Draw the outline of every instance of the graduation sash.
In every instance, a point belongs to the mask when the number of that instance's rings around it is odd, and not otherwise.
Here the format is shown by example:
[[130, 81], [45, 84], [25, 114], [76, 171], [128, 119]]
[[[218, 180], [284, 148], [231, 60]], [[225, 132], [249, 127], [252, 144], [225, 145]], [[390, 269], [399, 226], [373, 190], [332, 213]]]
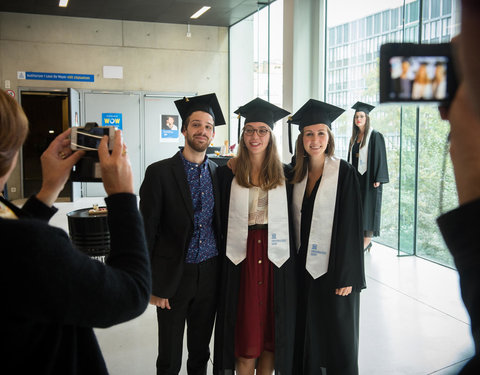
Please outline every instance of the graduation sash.
[[[357, 167], [358, 172], [362, 175], [366, 172], [367, 168], [368, 160], [368, 147], [371, 134], [373, 130], [371, 126], [366, 136], [366, 138], [365, 145], [359, 149], [358, 168]], [[352, 164], [352, 160], [353, 154], [352, 156], [353, 143], [350, 149], [350, 150], [350, 152], [349, 163]], [[356, 143], [356, 138], [355, 141]]]
[[[268, 191], [268, 259], [278, 267], [280, 268], [289, 257], [288, 205], [286, 189], [284, 184]], [[236, 266], [246, 258], [247, 249], [249, 196], [249, 189], [239, 185], [234, 177], [231, 186], [228, 220], [226, 255]]]
[[[315, 279], [325, 274], [328, 269], [329, 258], [333, 225], [336, 202], [340, 160], [334, 157], [326, 157], [325, 160], [323, 173], [317, 193], [315, 198], [311, 223], [309, 239], [307, 250], [306, 269], [311, 275]], [[304, 194], [308, 177], [308, 172], [302, 181], [294, 185], [293, 194], [293, 215], [297, 241], [296, 248], [298, 252], [300, 246], [301, 218], [301, 212]]]

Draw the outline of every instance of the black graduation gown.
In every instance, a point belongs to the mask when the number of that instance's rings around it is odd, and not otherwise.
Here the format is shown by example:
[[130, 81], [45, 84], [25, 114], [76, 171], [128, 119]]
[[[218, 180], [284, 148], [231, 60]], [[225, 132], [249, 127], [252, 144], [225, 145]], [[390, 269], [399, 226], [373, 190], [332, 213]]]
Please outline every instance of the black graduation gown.
[[[345, 161], [341, 159], [339, 174], [328, 270], [326, 274], [314, 280], [305, 268], [306, 255], [314, 203], [319, 185], [318, 181], [310, 197], [304, 196], [301, 221], [301, 244], [297, 259], [298, 277], [298, 295], [295, 360], [295, 374], [316, 375], [321, 373], [320, 367], [327, 368], [327, 375], [338, 374], [345, 375], [358, 374], [358, 358], [360, 291], [366, 287], [364, 272], [362, 218], [360, 194], [355, 170]], [[350, 296], [335, 296], [335, 288], [353, 286]]]
[[[363, 230], [373, 232], [373, 236], [380, 236], [380, 227], [382, 196], [382, 185], [389, 182], [389, 177], [385, 143], [383, 135], [376, 130], [372, 130], [368, 146], [367, 171], [362, 175], [357, 172], [360, 186], [363, 206]], [[376, 188], [372, 187], [374, 182], [381, 182], [380, 186]], [[350, 149], [347, 158], [350, 161]]]
[[[240, 264], [236, 266], [225, 256], [231, 184], [234, 176], [227, 166], [217, 168], [217, 176], [219, 180], [219, 190], [221, 194], [221, 208], [223, 239], [221, 261], [222, 265], [220, 293], [215, 328], [214, 355], [214, 374], [225, 375], [234, 374], [235, 366], [235, 330], [241, 268]], [[295, 327], [296, 299], [295, 256], [293, 239], [290, 243], [291, 250], [289, 259], [279, 269], [273, 264], [274, 274], [274, 303], [275, 325], [275, 374], [285, 375], [292, 374]], [[292, 186], [286, 182], [287, 196], [290, 202]], [[293, 233], [291, 216], [289, 211], [289, 225], [290, 233]]]

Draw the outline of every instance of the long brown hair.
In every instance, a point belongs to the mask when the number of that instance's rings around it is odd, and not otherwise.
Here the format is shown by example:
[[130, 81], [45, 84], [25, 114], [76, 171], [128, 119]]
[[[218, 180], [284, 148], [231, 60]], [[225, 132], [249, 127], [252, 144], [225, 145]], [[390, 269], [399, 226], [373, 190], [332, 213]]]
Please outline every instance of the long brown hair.
[[[303, 142], [304, 130], [303, 128], [297, 138], [296, 142], [295, 165], [293, 169], [293, 177], [291, 181], [292, 184], [301, 182], [304, 178], [308, 170], [309, 156], [304, 147]], [[333, 156], [335, 151], [335, 143], [333, 134], [330, 129], [331, 128], [326, 127], [329, 138], [327, 146], [325, 150], [325, 156], [329, 157]]]
[[[353, 118], [352, 131], [352, 135], [350, 141], [350, 148], [351, 148], [355, 141], [357, 137], [360, 130], [359, 129], [357, 125], [356, 127], [355, 120], [355, 114], [357, 113], [356, 111]], [[361, 143], [360, 148], [364, 147], [366, 142], [366, 135], [368, 134], [370, 127], [370, 119], [369, 115], [365, 112], [366, 120], [365, 125], [364, 136]]]
[[[259, 187], [265, 190], [271, 190], [284, 183], [285, 178], [282, 164], [279, 157], [273, 132], [270, 131], [270, 138], [266, 150], [266, 155], [262, 165], [262, 169], [259, 176]], [[239, 143], [235, 176], [239, 185], [248, 188], [255, 186], [250, 181], [251, 164], [249, 156], [249, 153], [244, 140], [244, 129], [242, 132]]]
[[28, 120], [23, 110], [13, 98], [4, 91], [0, 89], [0, 177], [4, 176], [9, 170], [17, 152], [25, 141], [28, 131]]

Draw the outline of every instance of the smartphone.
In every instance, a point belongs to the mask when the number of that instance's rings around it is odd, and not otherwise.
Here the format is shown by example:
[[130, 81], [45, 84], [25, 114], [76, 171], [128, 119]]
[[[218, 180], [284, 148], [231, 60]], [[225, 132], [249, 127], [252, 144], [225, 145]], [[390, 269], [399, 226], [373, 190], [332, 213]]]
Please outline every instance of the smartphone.
[[93, 151], [98, 150], [100, 142], [104, 135], [107, 135], [109, 138], [108, 145], [108, 149], [111, 150], [113, 149], [115, 133], [116, 127], [112, 126], [99, 126], [95, 123], [87, 123], [85, 127], [72, 127], [71, 136], [70, 134], [71, 142], [71, 150], [80, 150]]
[[388, 43], [380, 47], [380, 103], [397, 102], [405, 103], [412, 102], [440, 102], [447, 103], [453, 99], [457, 86], [457, 81], [453, 61], [451, 43], [434, 44]]

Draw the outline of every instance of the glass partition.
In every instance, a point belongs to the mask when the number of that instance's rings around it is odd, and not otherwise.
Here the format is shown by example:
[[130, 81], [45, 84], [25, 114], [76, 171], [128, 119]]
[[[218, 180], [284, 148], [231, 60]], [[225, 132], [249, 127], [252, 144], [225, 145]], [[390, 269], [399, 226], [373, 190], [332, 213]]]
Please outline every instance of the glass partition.
[[449, 131], [449, 124], [441, 120], [436, 106], [432, 105], [419, 107], [419, 127], [418, 131], [419, 147], [418, 166], [417, 213], [417, 224], [416, 251], [417, 255], [453, 267], [453, 261], [436, 224], [436, 219], [441, 213], [456, 207], [458, 203], [451, 161], [446, 149], [446, 141]]
[[[436, 105], [378, 105], [378, 65], [380, 45], [387, 42], [416, 42], [427, 43], [448, 42], [459, 30], [459, 5], [457, 0], [326, 0], [327, 14], [325, 36], [325, 97], [327, 102], [348, 109], [334, 124], [333, 131], [335, 136], [337, 156], [346, 158], [351, 137], [354, 111], [349, 108], [358, 100], [378, 106], [371, 114], [372, 126], [383, 134], [386, 142], [390, 182], [384, 185], [382, 210], [381, 235], [375, 240], [398, 250], [400, 254], [421, 256], [442, 264], [453, 266], [450, 256], [438, 231], [435, 219], [440, 213], [456, 205], [456, 194], [451, 164], [447, 157], [444, 171], [443, 162], [448, 124], [440, 121]], [[237, 143], [237, 120], [233, 112], [241, 105], [258, 96], [282, 107], [283, 41], [282, 20], [283, 1], [277, 0], [230, 28], [230, 143]], [[280, 147], [282, 134], [279, 126], [275, 131]]]
[[410, 42], [435, 43], [449, 41], [458, 31], [459, 8], [456, 0], [395, 0], [383, 1], [361, 0], [327, 0], [326, 60], [326, 80], [325, 95], [327, 102], [348, 109], [335, 123], [333, 128], [339, 157], [346, 158], [353, 125], [353, 111], [349, 108], [358, 100], [377, 105], [371, 116], [371, 125], [385, 137], [390, 178], [390, 183], [384, 185], [381, 222], [381, 236], [375, 239], [381, 243], [399, 250], [400, 254], [421, 256], [448, 266], [454, 265], [439, 233], [435, 220], [441, 209], [446, 210], [456, 205], [456, 195], [451, 164], [447, 157], [444, 174], [443, 159], [448, 125], [440, 120], [436, 105], [378, 105], [378, 62], [380, 45], [387, 42]]

